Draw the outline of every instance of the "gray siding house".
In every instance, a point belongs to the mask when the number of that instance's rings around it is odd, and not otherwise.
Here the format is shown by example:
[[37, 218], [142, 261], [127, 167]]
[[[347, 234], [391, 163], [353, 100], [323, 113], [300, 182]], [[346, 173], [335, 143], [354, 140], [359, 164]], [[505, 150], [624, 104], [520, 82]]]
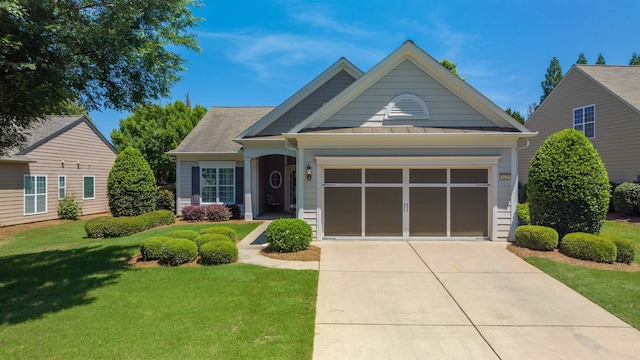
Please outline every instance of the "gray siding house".
[[5, 226], [46, 220], [57, 219], [58, 201], [69, 195], [74, 195], [81, 204], [84, 215], [109, 212], [107, 193], [107, 177], [117, 155], [116, 151], [91, 122], [83, 116], [54, 116], [48, 118], [42, 123], [33, 128], [23, 147], [9, 150], [7, 156], [0, 156], [0, 226]]
[[238, 203], [246, 219], [251, 220], [266, 212], [287, 212], [311, 224], [317, 240], [346, 239], [435, 239], [442, 240], [469, 239], [504, 241], [512, 238], [516, 224], [518, 149], [534, 134], [518, 123], [488, 99], [442, 66], [409, 40], [364, 74], [343, 57], [276, 108], [235, 108], [213, 107], [176, 150], [168, 152], [176, 158], [178, 175], [177, 194], [179, 215], [181, 206], [217, 203]]
[[528, 170], [531, 159], [547, 137], [556, 132], [568, 128], [574, 128], [583, 132], [590, 140], [598, 151], [605, 164], [610, 180], [618, 183], [640, 180], [640, 144], [638, 140], [640, 136], [640, 66], [592, 65], [574, 65], [525, 124], [528, 129], [540, 133], [537, 137], [531, 139], [529, 147], [519, 152], [519, 173], [521, 182], [526, 183], [528, 179]]

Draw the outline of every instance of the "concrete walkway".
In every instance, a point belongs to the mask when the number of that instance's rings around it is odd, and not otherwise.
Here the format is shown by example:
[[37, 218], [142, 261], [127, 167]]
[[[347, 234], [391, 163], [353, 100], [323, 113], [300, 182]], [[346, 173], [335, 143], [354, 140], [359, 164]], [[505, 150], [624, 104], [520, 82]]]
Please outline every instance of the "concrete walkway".
[[326, 241], [319, 244], [322, 249], [315, 330], [314, 359], [541, 359], [640, 359], [640, 332], [554, 279], [507, 251], [504, 243], [478, 242], [352, 242]]
[[259, 254], [260, 251], [266, 242], [266, 237], [264, 232], [271, 221], [266, 219], [262, 224], [244, 238], [238, 245], [239, 257], [238, 261], [242, 263], [246, 263], [276, 268], [303, 270], [319, 270], [319, 261], [314, 261], [305, 262], [301, 261], [290, 261], [273, 259]]

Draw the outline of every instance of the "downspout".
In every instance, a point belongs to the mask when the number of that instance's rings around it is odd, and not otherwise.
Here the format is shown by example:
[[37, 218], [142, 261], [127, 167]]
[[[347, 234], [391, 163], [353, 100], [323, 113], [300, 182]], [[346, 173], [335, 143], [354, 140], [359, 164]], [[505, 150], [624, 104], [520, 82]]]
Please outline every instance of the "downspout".
[[516, 147], [516, 151], [518, 151], [529, 147], [530, 144], [529, 139], [524, 139], [526, 140], [526, 144], [524, 146], [520, 147]]

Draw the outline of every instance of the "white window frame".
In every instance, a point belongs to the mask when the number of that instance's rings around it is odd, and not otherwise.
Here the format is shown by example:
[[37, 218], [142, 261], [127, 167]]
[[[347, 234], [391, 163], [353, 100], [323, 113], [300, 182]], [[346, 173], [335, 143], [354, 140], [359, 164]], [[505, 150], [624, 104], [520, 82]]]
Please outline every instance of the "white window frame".
[[[48, 180], [47, 175], [35, 174], [25, 174], [23, 180], [23, 215], [29, 215], [44, 214], [48, 212]], [[25, 185], [27, 176], [28, 177], [32, 178], [34, 189], [34, 194], [27, 194]], [[42, 196], [43, 194], [45, 199], [44, 211], [37, 212], [37, 199], [38, 195]], [[34, 212], [27, 213], [26, 206], [26, 201], [27, 197], [33, 197], [34, 201]], [[44, 178], [45, 184], [45, 193], [38, 193], [37, 182], [38, 178]]]
[[[404, 120], [409, 119], [426, 120], [430, 119], [430, 115], [428, 107], [422, 98], [416, 95], [408, 93], [395, 96], [387, 105], [385, 111], [384, 120], [402, 119]], [[399, 115], [390, 113], [398, 102], [407, 100], [413, 101], [421, 107], [423, 114], [419, 115]]]
[[[92, 200], [96, 198], [95, 195], [95, 190], [96, 186], [95, 179], [95, 175], [83, 175], [83, 184], [82, 182], [83, 190], [83, 200]], [[85, 179], [88, 178], [92, 178], [93, 180], [93, 197], [86, 197], [85, 186]]]
[[[67, 184], [66, 175], [59, 175], [58, 178], [58, 200], [62, 200], [66, 198], [67, 194], [66, 190], [67, 186]], [[64, 186], [61, 186], [60, 180], [63, 179], [64, 179]], [[64, 196], [60, 196], [61, 192], [61, 190], [64, 190]]]
[[[236, 196], [236, 173], [235, 166], [200, 166], [200, 196], [201, 204], [233, 204], [237, 202], [235, 200]], [[215, 198], [215, 202], [205, 202], [203, 196], [203, 189], [205, 186], [203, 180], [203, 171], [207, 169], [215, 170], [215, 180], [214, 185], [206, 185], [214, 188]], [[220, 185], [220, 169], [227, 169], [231, 170], [232, 176], [232, 185]], [[227, 187], [232, 186], [232, 192], [233, 196], [232, 201], [226, 201], [228, 202], [221, 201], [220, 194], [220, 187]]]
[[[572, 125], [573, 129], [581, 131], [576, 127], [581, 126], [582, 128], [581, 132], [589, 139], [594, 139], [596, 136], [596, 108], [594, 103], [590, 105], [574, 108], [572, 111]], [[593, 108], [593, 120], [589, 122], [585, 121], [585, 113], [587, 108]], [[588, 136], [586, 133], [586, 124], [593, 124], [593, 136]], [[581, 110], [582, 116], [579, 123], [576, 123], [576, 110]]]

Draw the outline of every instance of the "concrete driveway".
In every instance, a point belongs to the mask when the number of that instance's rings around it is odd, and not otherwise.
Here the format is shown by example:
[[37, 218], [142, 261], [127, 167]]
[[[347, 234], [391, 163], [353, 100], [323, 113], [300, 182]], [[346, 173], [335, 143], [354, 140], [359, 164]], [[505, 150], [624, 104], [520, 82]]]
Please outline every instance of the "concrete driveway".
[[582, 359], [640, 359], [640, 332], [554, 279], [507, 251], [504, 243], [478, 242], [345, 242], [326, 241], [318, 244], [322, 247], [313, 359]]

